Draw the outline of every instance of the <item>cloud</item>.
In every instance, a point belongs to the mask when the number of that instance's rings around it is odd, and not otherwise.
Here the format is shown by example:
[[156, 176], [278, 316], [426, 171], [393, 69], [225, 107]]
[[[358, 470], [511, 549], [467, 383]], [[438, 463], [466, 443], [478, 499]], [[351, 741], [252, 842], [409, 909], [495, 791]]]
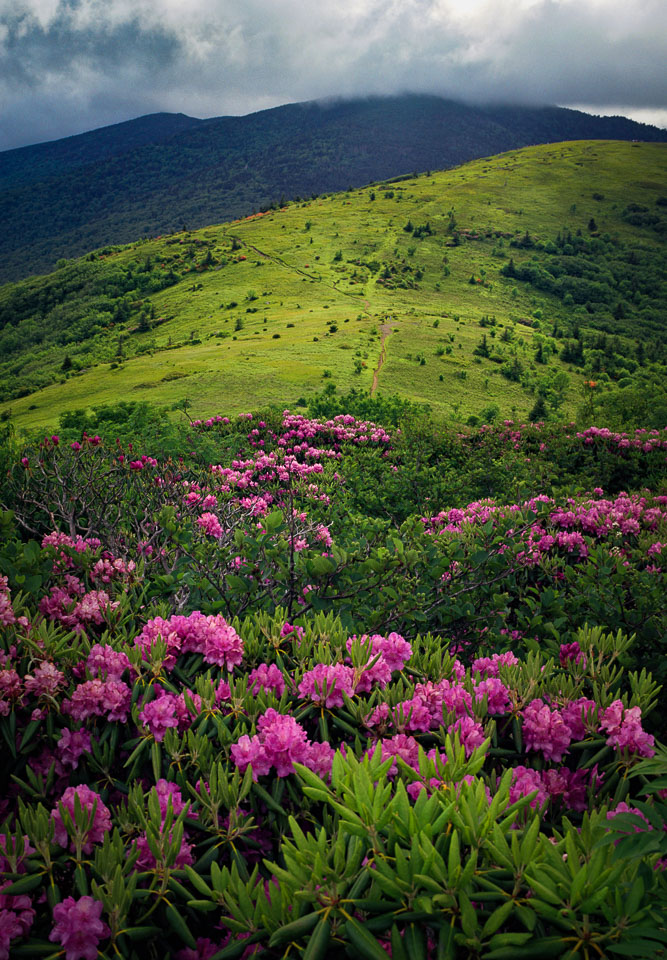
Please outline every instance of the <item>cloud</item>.
[[528, 103], [586, 103], [604, 113], [606, 104], [657, 110], [667, 104], [667, 10], [662, 0], [481, 0], [242, 0], [43, 0], [0, 0], [0, 108], [3, 117], [0, 148], [62, 136], [158, 110], [205, 116], [242, 114], [282, 103], [326, 97], [404, 92], [430, 92], [477, 101], [501, 100]]

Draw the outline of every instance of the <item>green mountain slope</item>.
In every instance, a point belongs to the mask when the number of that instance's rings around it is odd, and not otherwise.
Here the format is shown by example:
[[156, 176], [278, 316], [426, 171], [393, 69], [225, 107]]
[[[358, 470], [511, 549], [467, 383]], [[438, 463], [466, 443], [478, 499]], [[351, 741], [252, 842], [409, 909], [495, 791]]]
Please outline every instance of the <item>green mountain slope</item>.
[[0, 216], [8, 227], [0, 237], [0, 279], [9, 280], [53, 268], [58, 258], [76, 256], [105, 243], [130, 242], [138, 237], [168, 233], [183, 226], [197, 227], [241, 216], [286, 198], [306, 197], [411, 172], [447, 168], [472, 159], [531, 144], [576, 139], [665, 140], [666, 131], [621, 118], [601, 118], [562, 108], [474, 107], [433, 96], [409, 95], [327, 103], [292, 104], [243, 117], [223, 117], [203, 121], [180, 115], [159, 114], [55, 142], [0, 153]]
[[20, 428], [55, 426], [62, 412], [125, 399], [171, 404], [187, 398], [194, 416], [241, 410], [267, 403], [293, 404], [325, 387], [374, 389], [430, 403], [438, 416], [458, 419], [527, 416], [541, 397], [546, 413], [572, 416], [584, 398], [594, 408], [599, 396], [644, 390], [664, 378], [667, 293], [664, 248], [666, 147], [656, 144], [577, 142], [533, 147], [470, 163], [457, 169], [297, 203], [240, 221], [99, 251], [47, 275], [0, 288], [0, 367], [5, 417], [10, 410]]

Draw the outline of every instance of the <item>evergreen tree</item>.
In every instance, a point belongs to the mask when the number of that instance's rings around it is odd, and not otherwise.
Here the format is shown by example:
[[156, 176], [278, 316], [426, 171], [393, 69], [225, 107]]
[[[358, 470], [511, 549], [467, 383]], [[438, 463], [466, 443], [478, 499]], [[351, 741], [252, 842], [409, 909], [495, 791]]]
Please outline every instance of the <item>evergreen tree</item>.
[[545, 420], [547, 416], [547, 409], [543, 396], [538, 396], [536, 401], [528, 416], [529, 421], [533, 423], [539, 421]]
[[487, 335], [484, 333], [479, 343], [473, 352], [475, 355], [483, 357], [488, 358], [490, 354], [487, 339]]

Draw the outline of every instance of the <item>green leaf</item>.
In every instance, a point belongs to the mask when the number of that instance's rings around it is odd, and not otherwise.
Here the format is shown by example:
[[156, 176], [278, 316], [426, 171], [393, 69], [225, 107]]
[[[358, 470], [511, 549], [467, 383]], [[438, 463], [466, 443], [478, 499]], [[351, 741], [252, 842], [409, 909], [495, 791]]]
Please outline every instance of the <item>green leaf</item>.
[[318, 556], [310, 559], [309, 566], [313, 572], [319, 576], [325, 576], [335, 571], [336, 565], [331, 559], [322, 556]]
[[346, 933], [351, 945], [354, 946], [361, 956], [367, 960], [387, 960], [389, 955], [381, 946], [375, 937], [364, 928], [357, 920], [350, 918], [346, 923], [345, 927]]
[[227, 573], [226, 576], [227, 585], [231, 592], [236, 593], [248, 593], [248, 584], [246, 580], [234, 574]]
[[191, 899], [187, 901], [187, 906], [192, 909], [205, 913], [211, 912], [215, 910], [219, 910], [219, 906], [214, 900], [195, 900]]
[[399, 929], [395, 924], [392, 925], [391, 936], [392, 960], [408, 960], [408, 956], [405, 949], [402, 937], [401, 937]]
[[163, 932], [161, 927], [145, 925], [127, 928], [121, 931], [123, 935], [127, 936], [132, 940], [144, 940], [155, 936]]
[[493, 911], [486, 921], [482, 929], [481, 938], [485, 939], [496, 933], [497, 930], [502, 926], [512, 913], [514, 906], [514, 900], [508, 900]]
[[[532, 939], [532, 934], [503, 934], [495, 936], [490, 943], [492, 950], [483, 955], [484, 960], [532, 960], [541, 959], [547, 957], [562, 957], [566, 949], [566, 945], [560, 937], [553, 937], [537, 939]], [[524, 938], [522, 942], [530, 945], [523, 946], [509, 938], [514, 936]]]
[[192, 866], [186, 864], [185, 869], [186, 875], [197, 891], [207, 897], [212, 898], [214, 893], [208, 885]]
[[267, 807], [275, 812], [280, 814], [287, 818], [287, 814], [283, 807], [278, 803], [274, 799], [262, 786], [257, 783], [253, 783], [252, 791], [263, 800]]
[[407, 927], [405, 934], [405, 944], [409, 960], [422, 960], [426, 953], [426, 943], [422, 928], [413, 923]]
[[281, 510], [275, 510], [265, 516], [262, 522], [264, 527], [268, 533], [273, 533], [283, 524], [283, 515]]
[[42, 874], [30, 874], [22, 877], [18, 880], [13, 882], [7, 886], [2, 887], [2, 895], [7, 895], [12, 896], [24, 894], [34, 889], [42, 883], [43, 878]]
[[463, 891], [459, 891], [458, 896], [461, 913], [461, 922], [463, 930], [467, 937], [472, 938], [476, 936], [477, 932], [477, 919], [475, 910], [469, 898]]
[[310, 938], [307, 946], [302, 956], [302, 960], [322, 960], [326, 957], [329, 945], [331, 930], [329, 920], [325, 917], [321, 917]]
[[180, 938], [185, 943], [190, 947], [196, 949], [196, 940], [188, 928], [182, 916], [173, 904], [167, 904], [165, 912], [169, 926]]
[[281, 946], [287, 943], [299, 941], [303, 937], [312, 930], [318, 921], [318, 913], [312, 912], [277, 929], [271, 936], [268, 944], [270, 948]]
[[[658, 944], [655, 940], [637, 939], [634, 938], [626, 943], [612, 944], [607, 944], [606, 948], [608, 952], [622, 956], [645, 958], [645, 960], [653, 960], [657, 956]], [[632, 936], [632, 930], [630, 930], [628, 935]]]
[[54, 949], [54, 944], [48, 944], [42, 941], [38, 942], [36, 941], [26, 944], [13, 944], [11, 948], [11, 957], [29, 957], [42, 956], [57, 957], [62, 955], [62, 951], [58, 951]]

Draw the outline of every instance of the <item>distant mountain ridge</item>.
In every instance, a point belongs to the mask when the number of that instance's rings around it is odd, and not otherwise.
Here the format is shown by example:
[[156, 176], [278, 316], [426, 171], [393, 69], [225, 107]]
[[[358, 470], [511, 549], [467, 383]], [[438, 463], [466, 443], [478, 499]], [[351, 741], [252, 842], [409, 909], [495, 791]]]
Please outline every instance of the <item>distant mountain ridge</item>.
[[160, 143], [204, 121], [181, 114], [158, 113], [99, 128], [69, 137], [22, 147], [0, 152], [0, 188], [3, 192], [13, 186], [43, 180], [53, 176], [62, 176], [67, 170], [119, 156], [143, 146]]
[[285, 199], [335, 191], [424, 170], [446, 169], [473, 159], [533, 144], [580, 139], [667, 141], [667, 131], [620, 117], [597, 117], [559, 107], [473, 106], [425, 94], [393, 97], [292, 104], [241, 117], [223, 117], [201, 120], [181, 114], [154, 114], [68, 138], [0, 153], [0, 215], [7, 226], [0, 237], [0, 282], [51, 269], [59, 258], [69, 258], [104, 245], [128, 242], [144, 235], [157, 235], [236, 218]]

